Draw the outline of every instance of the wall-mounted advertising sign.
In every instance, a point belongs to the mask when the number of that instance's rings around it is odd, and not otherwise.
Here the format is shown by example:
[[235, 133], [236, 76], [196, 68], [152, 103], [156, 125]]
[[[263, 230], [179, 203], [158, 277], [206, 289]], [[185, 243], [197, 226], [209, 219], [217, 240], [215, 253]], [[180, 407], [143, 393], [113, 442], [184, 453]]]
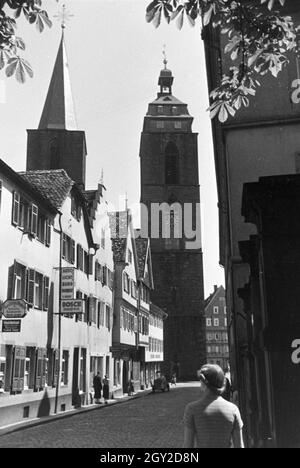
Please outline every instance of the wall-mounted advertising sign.
[[21, 320], [3, 320], [2, 323], [2, 332], [5, 333], [20, 332], [21, 330]]
[[26, 301], [22, 299], [18, 299], [14, 300], [7, 300], [3, 303], [2, 308], [2, 313], [5, 318], [10, 319], [18, 319], [23, 318], [25, 317], [27, 313], [28, 305]]
[[65, 267], [61, 269], [61, 299], [63, 300], [70, 299], [74, 299], [74, 273], [75, 269], [71, 267]]
[[71, 299], [69, 300], [62, 300], [61, 303], [61, 313], [64, 314], [80, 314], [84, 313], [83, 306], [83, 302], [85, 302], [81, 299]]

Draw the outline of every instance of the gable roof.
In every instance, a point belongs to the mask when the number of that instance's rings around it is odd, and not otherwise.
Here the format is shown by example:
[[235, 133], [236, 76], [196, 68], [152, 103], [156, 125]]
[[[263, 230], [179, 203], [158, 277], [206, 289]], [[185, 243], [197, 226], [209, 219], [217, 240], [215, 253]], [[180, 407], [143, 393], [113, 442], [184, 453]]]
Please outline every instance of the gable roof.
[[127, 211], [120, 211], [118, 212], [108, 213], [109, 218], [109, 222], [111, 237], [112, 244], [113, 256], [115, 262], [126, 262], [126, 254], [128, 233], [129, 219], [129, 215]]
[[[138, 272], [138, 276], [140, 280], [145, 282], [150, 288], [154, 289], [153, 278], [152, 266], [151, 255], [151, 251], [149, 238], [142, 238], [140, 235], [140, 230], [135, 229], [135, 240], [137, 256]], [[147, 278], [145, 274], [146, 266], [148, 262], [149, 266], [149, 277]]]
[[71, 189], [75, 183], [67, 174], [64, 169], [60, 169], [56, 170], [36, 170], [32, 171], [20, 172], [19, 175], [33, 187], [38, 192], [45, 198], [58, 210], [60, 209], [65, 200], [69, 194]]
[[0, 171], [7, 177], [12, 181], [19, 187], [21, 188], [27, 193], [42, 206], [47, 210], [53, 214], [57, 212], [57, 208], [53, 205], [47, 197], [46, 197], [30, 183], [27, 179], [22, 177], [19, 173], [16, 172], [2, 160], [0, 158]]
[[220, 292], [224, 292], [224, 296], [225, 294], [225, 290], [223, 286], [222, 285], [218, 287], [217, 287], [214, 292], [210, 294], [206, 300], [204, 302], [204, 307], [205, 309], [210, 305]]

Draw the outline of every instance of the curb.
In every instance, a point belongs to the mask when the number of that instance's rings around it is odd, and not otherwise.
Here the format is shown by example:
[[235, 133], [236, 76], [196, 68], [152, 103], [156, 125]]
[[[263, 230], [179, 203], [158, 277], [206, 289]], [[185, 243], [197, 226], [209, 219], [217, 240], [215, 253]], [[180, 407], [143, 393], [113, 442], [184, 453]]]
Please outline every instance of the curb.
[[84, 407], [77, 409], [73, 409], [63, 413], [55, 414], [40, 418], [37, 418], [30, 420], [14, 424], [9, 427], [1, 428], [0, 426], [0, 437], [8, 434], [21, 431], [30, 428], [62, 419], [78, 415], [82, 413], [86, 413], [95, 410], [100, 410], [108, 407], [125, 403], [131, 400], [137, 399], [148, 395], [152, 393], [151, 390], [148, 389], [131, 396], [124, 396], [110, 402], [106, 405], [104, 403], [100, 404], [95, 404]]

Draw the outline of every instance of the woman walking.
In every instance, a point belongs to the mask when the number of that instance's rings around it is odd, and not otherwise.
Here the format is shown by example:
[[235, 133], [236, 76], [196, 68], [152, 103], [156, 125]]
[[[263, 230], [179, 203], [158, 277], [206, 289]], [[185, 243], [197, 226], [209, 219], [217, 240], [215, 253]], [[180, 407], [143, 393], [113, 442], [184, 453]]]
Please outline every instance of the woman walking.
[[106, 405], [109, 402], [107, 401], [109, 398], [109, 380], [107, 376], [108, 375], [105, 375], [103, 381], [103, 395], [105, 402]]

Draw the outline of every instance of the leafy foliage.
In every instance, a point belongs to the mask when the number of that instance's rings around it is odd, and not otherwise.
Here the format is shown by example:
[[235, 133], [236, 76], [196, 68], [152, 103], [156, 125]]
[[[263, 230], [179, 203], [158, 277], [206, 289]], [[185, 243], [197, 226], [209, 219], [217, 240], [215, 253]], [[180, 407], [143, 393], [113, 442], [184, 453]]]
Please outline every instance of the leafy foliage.
[[9, 77], [14, 75], [20, 83], [25, 83], [26, 76], [33, 77], [33, 71], [29, 63], [19, 55], [21, 51], [25, 51], [25, 44], [21, 37], [16, 36], [17, 21], [22, 14], [30, 24], [35, 24], [38, 31], [42, 32], [46, 26], [51, 28], [52, 24], [47, 13], [42, 7], [42, 0], [0, 0], [0, 70], [5, 69], [6, 75]]
[[209, 25], [219, 30], [221, 35], [226, 35], [226, 44], [224, 53], [228, 55], [230, 64], [229, 71], [223, 75], [219, 86], [210, 93], [211, 103], [209, 109], [211, 118], [218, 117], [221, 122], [225, 122], [229, 115], [233, 116], [243, 106], [248, 107], [250, 102], [249, 98], [255, 95], [260, 82], [260, 77], [270, 74], [276, 78], [288, 62], [288, 56], [291, 51], [299, 54], [297, 36], [298, 30], [291, 17], [281, 14], [282, 6], [283, 8], [287, 0], [254, 0], [250, 1], [242, 0], [153, 0], [147, 7], [146, 20], [153, 23], [155, 27], [159, 26], [163, 17], [169, 22], [175, 20], [177, 27], [181, 29], [186, 18], [193, 27], [199, 19], [202, 29]]

